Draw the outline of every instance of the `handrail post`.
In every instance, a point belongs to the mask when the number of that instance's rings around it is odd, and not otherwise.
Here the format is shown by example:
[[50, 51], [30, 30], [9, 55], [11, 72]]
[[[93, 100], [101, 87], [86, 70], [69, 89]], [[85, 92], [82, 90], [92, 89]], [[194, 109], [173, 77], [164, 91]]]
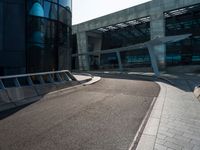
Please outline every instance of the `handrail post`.
[[70, 79], [66, 73], [64, 71], [63, 75], [64, 73], [64, 77], [66, 81], [70, 81]]
[[21, 86], [18, 80], [18, 78], [14, 78], [14, 83], [16, 87], [20, 87]]
[[58, 78], [59, 82], [62, 82], [62, 79], [59, 73], [56, 73], [56, 77]]
[[123, 68], [121, 59], [120, 52], [118, 50], [116, 53], [118, 62], [119, 70], [122, 71], [123, 71]]
[[54, 83], [54, 81], [50, 73], [49, 75], [48, 73], [48, 77], [51, 83]]
[[1, 79], [0, 80], [0, 85], [1, 89], [5, 89], [5, 87]]
[[67, 71], [66, 73], [68, 77], [74, 81], [78, 81], [77, 80], [71, 73]]
[[34, 85], [32, 80], [30, 76], [28, 76], [27, 79], [28, 83], [30, 86]]
[[40, 84], [44, 84], [45, 83], [43, 78], [42, 75], [39, 75], [39, 80]]

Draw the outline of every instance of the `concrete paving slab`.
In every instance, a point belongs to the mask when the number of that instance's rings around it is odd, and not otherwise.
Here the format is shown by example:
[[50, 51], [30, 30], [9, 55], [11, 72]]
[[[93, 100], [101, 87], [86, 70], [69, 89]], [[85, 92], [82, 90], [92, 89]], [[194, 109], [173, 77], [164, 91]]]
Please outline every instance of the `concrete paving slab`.
[[[149, 141], [148, 146], [151, 147], [153, 146], [153, 150], [160, 150], [164, 149], [165, 150], [171, 149], [178, 150], [189, 150], [198, 149], [200, 140], [200, 115], [199, 117], [200, 111], [200, 103], [195, 97], [192, 90], [191, 82], [189, 84], [188, 79], [191, 81], [193, 78], [185, 76], [181, 78], [176, 76], [173, 80], [174, 85], [170, 85], [162, 82], [158, 82], [161, 88], [161, 91], [154, 106], [152, 113], [149, 119], [150, 123], [146, 125], [143, 133], [143, 137], [149, 136], [151, 134], [154, 136], [151, 138], [155, 140], [150, 142]], [[139, 143], [137, 149], [145, 150], [149, 147], [142, 145], [146, 143], [151, 139], [146, 138], [141, 138]], [[153, 123], [157, 121], [152, 121], [152, 117], [159, 118], [159, 124]], [[157, 133], [152, 131], [152, 127], [154, 130], [156, 125], [158, 128]], [[193, 85], [195, 80], [199, 81], [194, 78]], [[161, 115], [156, 114], [161, 112]], [[199, 142], [193, 142], [197, 140]]]

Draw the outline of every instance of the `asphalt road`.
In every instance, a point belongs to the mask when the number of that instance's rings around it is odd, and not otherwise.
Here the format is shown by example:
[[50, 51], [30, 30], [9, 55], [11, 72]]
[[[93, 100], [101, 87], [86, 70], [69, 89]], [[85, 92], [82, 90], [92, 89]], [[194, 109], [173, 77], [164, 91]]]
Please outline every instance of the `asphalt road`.
[[0, 121], [0, 150], [127, 150], [131, 143], [138, 129], [140, 124], [154, 97], [158, 96], [159, 90], [159, 86], [153, 82], [149, 81], [122, 79], [117, 79], [117, 75], [116, 78], [104, 78], [98, 83], [91, 85], [68, 90], [53, 97], [49, 96], [45, 96], [39, 101], [26, 107], [11, 115], [1, 120]]

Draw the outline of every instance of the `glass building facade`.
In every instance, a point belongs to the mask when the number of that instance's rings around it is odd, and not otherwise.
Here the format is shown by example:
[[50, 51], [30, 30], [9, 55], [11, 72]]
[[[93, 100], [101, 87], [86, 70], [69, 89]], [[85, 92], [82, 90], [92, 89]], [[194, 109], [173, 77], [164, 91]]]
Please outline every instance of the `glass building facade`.
[[[125, 47], [136, 44], [145, 42], [150, 40], [150, 17], [148, 16], [146, 17], [140, 18], [122, 23], [117, 24], [110, 26], [98, 29], [97, 31], [93, 31], [93, 32], [97, 32], [101, 34], [102, 41], [101, 42], [101, 48], [100, 48], [102, 51], [110, 49], [120, 48]], [[135, 49], [137, 50], [121, 52], [121, 58], [122, 64], [124, 68], [143, 67], [148, 67], [152, 64], [150, 64], [150, 59], [149, 54], [147, 49]], [[117, 57], [116, 53], [112, 53], [108, 54], [103, 54], [100, 56], [90, 56], [89, 61], [90, 65], [90, 69], [114, 69], [119, 68], [118, 63]], [[89, 37], [88, 44], [89, 45], [88, 49], [92, 51], [94, 49], [94, 45], [92, 42], [92, 38], [90, 39]]]
[[166, 46], [166, 62], [167, 66], [189, 65], [195, 65], [200, 64], [200, 4], [196, 5], [190, 6], [182, 8], [176, 10], [172, 10], [167, 12], [165, 12], [165, 22], [166, 22], [165, 26], [166, 36], [178, 35], [182, 34], [186, 34], [188, 33], [193, 35], [188, 39], [179, 42], [168, 44]]
[[0, 76], [3, 75], [21, 74], [28, 73], [50, 71], [68, 69], [70, 69], [71, 47], [71, 39], [72, 17], [72, 0], [12, 0], [10, 1], [4, 0], [0, 2]]
[[57, 70], [70, 69], [71, 55], [71, 46], [72, 10], [72, 0], [6, 0], [0, 1], [0, 76], [5, 75], [20, 74], [36, 72], [40, 72]]
[[[66, 59], [70, 59], [70, 52], [71, 44], [70, 46], [71, 32], [71, 19], [72, 15], [71, 11], [72, 5], [71, 0], [29, 0], [27, 3], [27, 25], [26, 29], [27, 33], [27, 39], [26, 43], [27, 51], [27, 71], [32, 72], [51, 71], [61, 69], [66, 69], [66, 64], [60, 61], [68, 61]], [[67, 58], [62, 55], [67, 55]]]

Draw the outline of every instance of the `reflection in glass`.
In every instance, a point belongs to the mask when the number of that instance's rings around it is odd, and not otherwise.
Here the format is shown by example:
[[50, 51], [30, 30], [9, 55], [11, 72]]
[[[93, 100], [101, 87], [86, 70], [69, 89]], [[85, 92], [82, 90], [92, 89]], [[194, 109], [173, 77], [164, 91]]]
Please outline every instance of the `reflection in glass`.
[[40, 3], [36, 2], [36, 4], [35, 2], [30, 10], [29, 15], [37, 16], [40, 17], [44, 17], [44, 11]]
[[43, 47], [43, 44], [41, 43], [44, 43], [44, 34], [43, 33], [39, 31], [36, 31], [33, 33], [32, 42], [34, 42], [35, 44], [36, 45], [40, 47]]
[[[29, 15], [27, 19], [27, 72], [34, 72], [49, 71], [58, 70], [58, 65], [61, 58], [65, 59], [68, 54], [67, 50], [70, 50], [70, 38], [69, 40], [71, 29], [71, 12], [65, 8], [58, 4], [58, 0], [36, 0], [29, 0], [28, 9]], [[62, 4], [68, 6], [70, 3], [67, 1], [62, 0]], [[63, 56], [58, 56], [59, 52], [63, 54]], [[64, 64], [61, 68], [67, 68]]]
[[71, 0], [59, 0], [60, 5], [61, 5], [66, 8], [68, 7], [71, 11], [71, 7], [72, 5]]
[[57, 13], [58, 7], [57, 9], [58, 6], [56, 4], [45, 1], [44, 2], [44, 15], [47, 19], [48, 18], [52, 19], [57, 20], [58, 16], [57, 18]]
[[68, 23], [68, 11], [64, 8], [63, 7], [59, 7], [59, 21], [60, 21], [66, 24]]

